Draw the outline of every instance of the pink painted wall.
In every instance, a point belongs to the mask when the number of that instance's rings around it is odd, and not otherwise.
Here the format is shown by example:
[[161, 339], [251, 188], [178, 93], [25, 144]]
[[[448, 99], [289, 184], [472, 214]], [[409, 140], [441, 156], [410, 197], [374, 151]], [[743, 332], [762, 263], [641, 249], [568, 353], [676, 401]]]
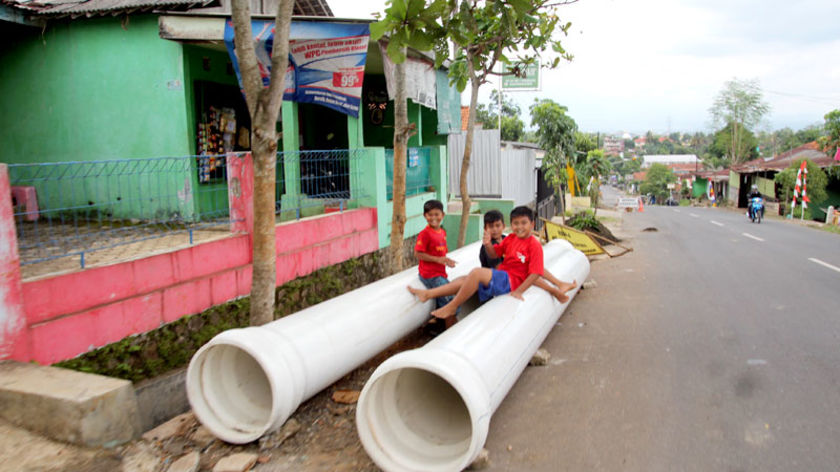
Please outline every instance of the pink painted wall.
[[[18, 360], [48, 364], [71, 358], [90, 350], [157, 327], [249, 293], [251, 280], [251, 246], [249, 234], [237, 234], [226, 238], [155, 256], [22, 283], [22, 291], [25, 325], [20, 331], [25, 337], [25, 346], [10, 357]], [[313, 217], [277, 225], [277, 281], [278, 285], [323, 267], [338, 263], [379, 249], [375, 210], [366, 208]]]
[[28, 344], [23, 303], [19, 259], [13, 210], [11, 199], [11, 190], [8, 169], [5, 164], [0, 164], [0, 360], [23, 357], [30, 355], [26, 350]]

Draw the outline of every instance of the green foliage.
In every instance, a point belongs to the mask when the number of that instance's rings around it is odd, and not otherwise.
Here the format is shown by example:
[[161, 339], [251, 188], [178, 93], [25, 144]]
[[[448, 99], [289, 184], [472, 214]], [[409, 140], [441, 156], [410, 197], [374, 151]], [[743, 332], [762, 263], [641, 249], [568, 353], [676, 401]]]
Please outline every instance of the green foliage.
[[589, 152], [598, 148], [596, 137], [586, 133], [578, 131], [576, 131], [574, 137], [575, 156], [573, 160], [576, 162], [579, 160], [584, 160], [585, 156], [587, 156]]
[[[740, 80], [735, 78], [725, 83], [724, 87], [719, 93], [709, 111], [715, 123], [730, 127], [730, 139], [726, 154], [733, 164], [748, 161], [746, 152], [750, 149], [745, 142], [745, 132], [758, 126], [764, 116], [770, 111], [770, 107], [763, 99], [763, 95], [757, 80]], [[755, 144], [751, 148], [755, 153]]]
[[670, 168], [662, 164], [654, 163], [648, 169], [644, 181], [640, 187], [640, 193], [644, 195], [651, 194], [655, 196], [658, 202], [663, 201], [668, 197], [670, 193], [666, 186], [670, 183], [676, 183], [677, 177]]
[[555, 58], [545, 65], [550, 68], [556, 67], [562, 59], [571, 60], [572, 56], [565, 51], [560, 41], [554, 38], [558, 32], [566, 35], [572, 23], [561, 24], [556, 12], [557, 3], [546, 0], [500, 0], [481, 2], [474, 0], [448, 0], [448, 8], [443, 17], [443, 25], [447, 35], [456, 45], [456, 54], [450, 63], [449, 78], [462, 92], [469, 81], [475, 87], [487, 82], [487, 76], [492, 73], [497, 63], [503, 63], [511, 74], [521, 76], [529, 65], [539, 57], [545, 58], [550, 53], [556, 54]]
[[689, 206], [691, 205], [691, 201], [688, 199], [681, 199], [679, 202], [679, 206]]
[[732, 140], [735, 133], [733, 129], [733, 124], [729, 123], [725, 127], [714, 134], [714, 140], [708, 150], [711, 155], [717, 158], [725, 161], [731, 163], [731, 154], [733, 147], [737, 147], [736, 154], [742, 158], [737, 162], [743, 162], [758, 158], [760, 154], [755, 150], [758, 145], [758, 141], [752, 132], [741, 127], [738, 132], [740, 136], [737, 144], [733, 144]]
[[576, 214], [567, 220], [566, 224], [581, 231], [595, 229], [599, 227], [599, 222], [593, 212], [586, 210]]
[[819, 141], [828, 155], [833, 157], [836, 153], [839, 146], [840, 148], [840, 109], [836, 109], [824, 115], [825, 123], [823, 127], [825, 134]]
[[448, 5], [446, 0], [433, 0], [427, 4], [425, 0], [388, 0], [389, 7], [385, 9], [384, 18], [370, 25], [371, 39], [376, 41], [388, 34], [388, 44], [386, 52], [391, 60], [395, 63], [402, 63], [406, 59], [405, 48], [411, 48], [421, 51], [426, 51], [435, 49], [436, 55], [444, 55], [437, 58], [442, 62], [446, 58], [448, 47], [445, 40], [445, 32], [440, 22], [440, 18], [447, 10]]
[[[501, 116], [501, 139], [505, 141], [519, 141], [523, 140], [525, 134], [524, 123], [521, 119], [521, 108], [503, 94], [502, 93]], [[483, 123], [484, 129], [493, 129], [498, 127], [499, 119], [499, 94], [498, 90], [492, 90], [489, 104], [479, 104], [476, 109], [476, 123]]]
[[[826, 174], [815, 164], [811, 160], [807, 160], [807, 168], [808, 172], [807, 181], [807, 194], [812, 203], [809, 206], [821, 201], [827, 198], [826, 188], [828, 181]], [[787, 168], [777, 174], [774, 179], [776, 183], [780, 185], [781, 189], [781, 200], [788, 203], [792, 202], [793, 190], [795, 186], [796, 176], [803, 159], [797, 159]], [[797, 199], [797, 208], [801, 204]]]
[[577, 125], [574, 120], [566, 114], [567, 108], [549, 99], [535, 101], [530, 107], [531, 119], [531, 125], [537, 128], [536, 134], [537, 142], [546, 152], [542, 165], [545, 172], [552, 185], [557, 186], [566, 182], [567, 178], [565, 167], [568, 158], [575, 154], [575, 134], [577, 130]]

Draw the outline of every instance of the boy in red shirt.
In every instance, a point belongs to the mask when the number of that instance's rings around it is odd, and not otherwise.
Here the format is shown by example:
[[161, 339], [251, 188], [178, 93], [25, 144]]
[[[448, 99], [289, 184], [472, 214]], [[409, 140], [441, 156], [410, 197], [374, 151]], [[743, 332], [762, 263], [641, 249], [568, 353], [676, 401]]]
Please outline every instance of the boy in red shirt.
[[[446, 231], [441, 226], [444, 215], [442, 202], [435, 200], [429, 200], [424, 205], [424, 217], [428, 224], [417, 236], [414, 252], [415, 256], [419, 261], [419, 278], [427, 289], [433, 289], [448, 284], [446, 267], [455, 267], [455, 261], [447, 257], [447, 238]], [[439, 309], [449, 303], [454, 298], [450, 296], [437, 296], [436, 301], [436, 308]], [[455, 323], [455, 318], [446, 319], [445, 328]]]
[[[534, 213], [529, 207], [521, 206], [513, 209], [510, 216], [511, 226], [513, 233], [509, 235], [499, 244], [491, 245], [489, 231], [484, 234], [484, 246], [490, 258], [504, 257], [498, 269], [478, 268], [471, 271], [469, 275], [456, 279], [445, 285], [431, 289], [423, 290], [411, 287], [407, 288], [422, 301], [435, 297], [455, 294], [454, 299], [442, 307], [432, 312], [433, 316], [446, 319], [455, 314], [458, 307], [478, 291], [480, 300], [485, 301], [496, 296], [509, 293], [515, 298], [523, 300], [523, 293], [540, 279], [544, 272], [542, 247], [538, 239], [532, 235], [534, 220]], [[565, 284], [561, 288], [564, 293], [574, 288], [577, 284]]]

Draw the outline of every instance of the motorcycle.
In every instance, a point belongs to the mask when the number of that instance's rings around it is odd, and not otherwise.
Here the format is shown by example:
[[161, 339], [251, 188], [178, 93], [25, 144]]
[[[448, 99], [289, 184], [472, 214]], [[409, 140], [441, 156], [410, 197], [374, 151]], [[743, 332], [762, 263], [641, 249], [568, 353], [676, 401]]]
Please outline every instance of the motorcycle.
[[764, 213], [764, 203], [763, 198], [759, 197], [754, 197], [750, 199], [749, 210], [749, 217], [753, 223], [760, 223]]

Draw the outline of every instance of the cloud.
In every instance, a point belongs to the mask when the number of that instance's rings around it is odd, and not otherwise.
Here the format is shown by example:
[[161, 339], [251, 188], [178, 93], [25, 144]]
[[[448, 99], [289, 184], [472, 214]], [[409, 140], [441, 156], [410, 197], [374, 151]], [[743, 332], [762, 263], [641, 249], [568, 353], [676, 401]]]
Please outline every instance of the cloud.
[[[574, 55], [574, 60], [544, 74], [542, 92], [521, 92], [511, 95], [525, 112], [535, 98], [550, 98], [569, 107], [569, 111], [582, 129], [592, 131], [685, 131], [708, 130], [708, 109], [725, 82], [733, 78], [758, 79], [772, 110], [767, 123], [772, 128], [790, 127], [796, 129], [821, 121], [824, 114], [840, 106], [840, 94], [836, 85], [840, 79], [840, 40], [837, 33], [840, 4], [839, 0], [633, 0], [583, 0], [558, 9], [561, 20], [573, 22], [568, 37], [562, 39], [565, 48]], [[384, 3], [360, 1], [347, 3], [349, 12], [382, 10]], [[487, 102], [494, 85], [488, 84], [481, 88], [480, 101]], [[333, 9], [339, 17], [341, 6], [336, 1]], [[465, 104], [469, 96], [466, 92], [462, 97]]]

